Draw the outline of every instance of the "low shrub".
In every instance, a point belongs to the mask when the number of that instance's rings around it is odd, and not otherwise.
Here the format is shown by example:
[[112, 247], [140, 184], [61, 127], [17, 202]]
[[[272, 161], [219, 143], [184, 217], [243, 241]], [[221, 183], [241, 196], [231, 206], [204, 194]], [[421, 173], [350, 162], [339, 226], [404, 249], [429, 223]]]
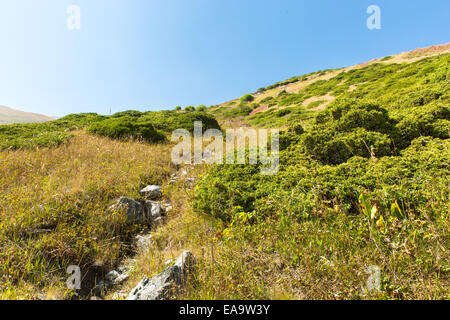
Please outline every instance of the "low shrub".
[[104, 136], [115, 139], [131, 139], [142, 140], [153, 143], [164, 141], [166, 137], [155, 129], [151, 121], [145, 120], [137, 121], [135, 118], [127, 116], [128, 117], [114, 118], [101, 121], [93, 124], [88, 127], [88, 132]]
[[254, 99], [253, 95], [249, 94], [244, 95], [243, 97], [241, 97], [240, 101], [244, 103], [246, 102], [250, 102], [254, 101]]

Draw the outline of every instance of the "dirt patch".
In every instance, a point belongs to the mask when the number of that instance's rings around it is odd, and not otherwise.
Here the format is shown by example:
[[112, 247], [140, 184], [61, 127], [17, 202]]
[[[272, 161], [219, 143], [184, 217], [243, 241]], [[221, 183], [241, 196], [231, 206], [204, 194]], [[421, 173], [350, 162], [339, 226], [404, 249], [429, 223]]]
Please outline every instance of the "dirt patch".
[[314, 102], [323, 100], [325, 102], [323, 102], [319, 105], [313, 108], [309, 109], [310, 110], [319, 111], [324, 109], [336, 98], [329, 93], [323, 96], [316, 96], [309, 98], [304, 101], [303, 100], [302, 106], [306, 107], [310, 105], [310, 104]]
[[267, 111], [269, 109], [268, 105], [264, 104], [262, 105], [261, 105], [253, 110], [249, 115], [250, 116], [254, 115], [261, 112]]

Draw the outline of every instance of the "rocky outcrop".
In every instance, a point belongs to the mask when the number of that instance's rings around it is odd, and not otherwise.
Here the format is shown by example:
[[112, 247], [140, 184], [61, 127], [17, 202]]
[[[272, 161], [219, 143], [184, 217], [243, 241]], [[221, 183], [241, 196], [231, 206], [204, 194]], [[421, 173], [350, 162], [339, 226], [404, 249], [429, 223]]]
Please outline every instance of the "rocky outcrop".
[[105, 275], [105, 279], [108, 285], [110, 286], [114, 286], [122, 283], [127, 280], [128, 280], [129, 276], [129, 274], [125, 273], [121, 273], [118, 271], [114, 270]]
[[148, 251], [152, 243], [152, 239], [153, 237], [152, 235], [147, 233], [148, 234], [142, 233], [144, 234], [139, 234], [134, 237], [136, 246], [139, 250], [143, 252]]
[[140, 191], [141, 196], [145, 197], [147, 199], [152, 199], [152, 200], [156, 199], [162, 195], [161, 188], [162, 190], [162, 187], [157, 185], [149, 185]]
[[123, 211], [125, 215], [126, 213], [127, 220], [133, 223], [144, 225], [158, 225], [162, 217], [162, 215], [166, 213], [166, 209], [158, 202], [147, 200], [143, 204], [139, 202], [129, 198], [125, 197], [121, 197], [115, 205], [111, 206], [111, 210]]
[[178, 292], [187, 285], [187, 281], [190, 274], [193, 270], [195, 263], [195, 258], [192, 253], [188, 251], [184, 251], [176, 260], [174, 264], [167, 267], [159, 274], [151, 278], [145, 278], [131, 291], [126, 300], [159, 300], [170, 299], [172, 295]]
[[151, 222], [149, 218], [144, 209], [144, 206], [139, 202], [129, 198], [125, 197], [121, 197], [114, 206], [113, 204], [110, 209], [120, 211], [125, 213], [128, 221], [139, 224], [148, 224]]

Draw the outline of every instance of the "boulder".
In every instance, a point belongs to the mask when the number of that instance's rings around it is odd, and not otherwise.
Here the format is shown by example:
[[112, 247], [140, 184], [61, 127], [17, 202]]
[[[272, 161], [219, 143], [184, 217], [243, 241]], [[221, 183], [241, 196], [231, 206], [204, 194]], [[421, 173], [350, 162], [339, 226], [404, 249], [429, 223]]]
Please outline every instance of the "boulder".
[[120, 273], [117, 271], [113, 270], [106, 274], [105, 279], [105, 281], [109, 287], [120, 284], [125, 281], [129, 278], [129, 275], [125, 273]]
[[148, 215], [142, 204], [134, 200], [125, 197], [121, 197], [116, 204], [111, 207], [111, 209], [116, 210], [121, 210], [125, 212], [127, 217], [128, 221], [139, 224], [147, 224], [152, 223]]
[[156, 219], [161, 217], [162, 213], [162, 208], [161, 203], [153, 201], [148, 200], [145, 202], [145, 206], [151, 220], [152, 221], [156, 220]]
[[146, 251], [150, 248], [150, 244], [151, 246], [153, 236], [150, 234], [139, 234], [135, 236], [135, 240], [137, 248], [142, 251]]
[[153, 185], [149, 185], [140, 191], [141, 196], [142, 196], [148, 199], [156, 199], [161, 196], [161, 186]]
[[169, 203], [164, 203], [162, 204], [161, 204], [163, 211], [162, 215], [167, 215], [169, 212], [173, 210], [173, 206]]
[[145, 278], [131, 291], [126, 300], [159, 300], [170, 299], [171, 296], [176, 293], [182, 288], [186, 286], [188, 276], [192, 271], [195, 264], [195, 258], [192, 253], [188, 251], [184, 251], [176, 260], [174, 264], [165, 268], [161, 273], [151, 278]]
[[121, 197], [115, 205], [111, 206], [111, 209], [124, 211], [127, 217], [128, 221], [139, 224], [145, 225], [149, 225], [156, 224], [160, 219], [163, 213], [162, 205], [158, 202], [147, 200], [143, 205], [139, 202], [125, 197]]

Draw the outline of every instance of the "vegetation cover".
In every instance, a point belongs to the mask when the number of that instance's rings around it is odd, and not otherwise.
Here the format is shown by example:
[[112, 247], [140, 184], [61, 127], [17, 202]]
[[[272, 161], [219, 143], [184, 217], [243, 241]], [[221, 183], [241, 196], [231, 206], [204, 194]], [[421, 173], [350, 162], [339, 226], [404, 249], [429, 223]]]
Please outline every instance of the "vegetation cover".
[[[88, 270], [107, 272], [127, 259], [133, 251], [131, 244], [134, 235], [143, 229], [107, 209], [122, 195], [141, 200], [139, 190], [149, 184], [163, 185], [162, 198], [174, 206], [165, 223], [152, 232], [152, 247], [136, 255], [130, 280], [119, 289], [129, 292], [145, 276], [152, 276], [164, 269], [167, 261], [186, 248], [198, 257], [195, 281], [174, 298], [216, 299], [449, 299], [450, 153], [449, 54], [442, 54], [409, 63], [396, 64], [394, 57], [366, 66], [345, 71], [328, 70], [293, 78], [263, 89], [249, 98], [210, 108], [199, 107], [156, 112], [127, 111], [108, 116], [93, 114], [79, 114], [40, 124], [0, 126], [0, 270], [0, 298], [74, 298], [74, 292], [66, 287], [66, 266], [77, 264]], [[193, 130], [194, 121], [202, 121], [204, 130], [220, 127], [214, 116], [223, 120], [236, 119], [254, 127], [281, 127], [279, 173], [273, 176], [261, 176], [259, 165], [202, 165], [186, 169], [186, 179], [171, 180], [176, 170], [170, 159], [171, 145], [163, 142], [174, 129]], [[381, 269], [380, 290], [367, 290], [368, 268], [375, 265]], [[301, 83], [302, 87], [296, 92], [283, 90], [283, 86]], [[257, 98], [273, 89], [282, 90], [276, 95]], [[330, 78], [309, 82], [317, 76]]]
[[[193, 208], [221, 221], [221, 235], [226, 242], [238, 240], [257, 255], [276, 254], [283, 261], [285, 270], [302, 270], [301, 282], [322, 290], [322, 295], [307, 289], [309, 297], [333, 297], [324, 292], [337, 291], [347, 297], [362, 297], [363, 293], [345, 285], [353, 282], [349, 269], [364, 273], [364, 265], [378, 265], [383, 270], [382, 289], [376, 296], [387, 298], [448, 297], [449, 253], [450, 119], [449, 86], [450, 82], [449, 53], [408, 64], [376, 64], [340, 74], [326, 81], [318, 81], [295, 94], [282, 93], [270, 99], [280, 105], [296, 105], [313, 95], [334, 94], [335, 100], [323, 111], [310, 113], [308, 118], [302, 117], [307, 111], [301, 106], [259, 113], [248, 118], [248, 123], [266, 126], [285, 125], [292, 128], [284, 132], [281, 138], [280, 173], [270, 177], [261, 176], [257, 165], [217, 165], [208, 170], [197, 185]], [[329, 282], [318, 285], [312, 283], [325, 277]], [[259, 264], [248, 262], [247, 267], [258, 268]], [[306, 119], [301, 127], [296, 119]], [[358, 85], [357, 89], [349, 90], [351, 85]], [[233, 275], [236, 270], [227, 270]]]
[[144, 112], [129, 110], [109, 116], [100, 115], [93, 113], [72, 114], [56, 120], [43, 123], [0, 125], [0, 150], [7, 149], [14, 150], [24, 148], [47, 147], [52, 147], [57, 146], [73, 138], [72, 131], [86, 128], [88, 132], [116, 139], [135, 139], [153, 143], [164, 141], [169, 134], [174, 130], [179, 129], [186, 129], [192, 132], [194, 127], [194, 121], [202, 121], [204, 130], [212, 128], [220, 128], [218, 122], [210, 115], [203, 112], [182, 112], [170, 111]]

